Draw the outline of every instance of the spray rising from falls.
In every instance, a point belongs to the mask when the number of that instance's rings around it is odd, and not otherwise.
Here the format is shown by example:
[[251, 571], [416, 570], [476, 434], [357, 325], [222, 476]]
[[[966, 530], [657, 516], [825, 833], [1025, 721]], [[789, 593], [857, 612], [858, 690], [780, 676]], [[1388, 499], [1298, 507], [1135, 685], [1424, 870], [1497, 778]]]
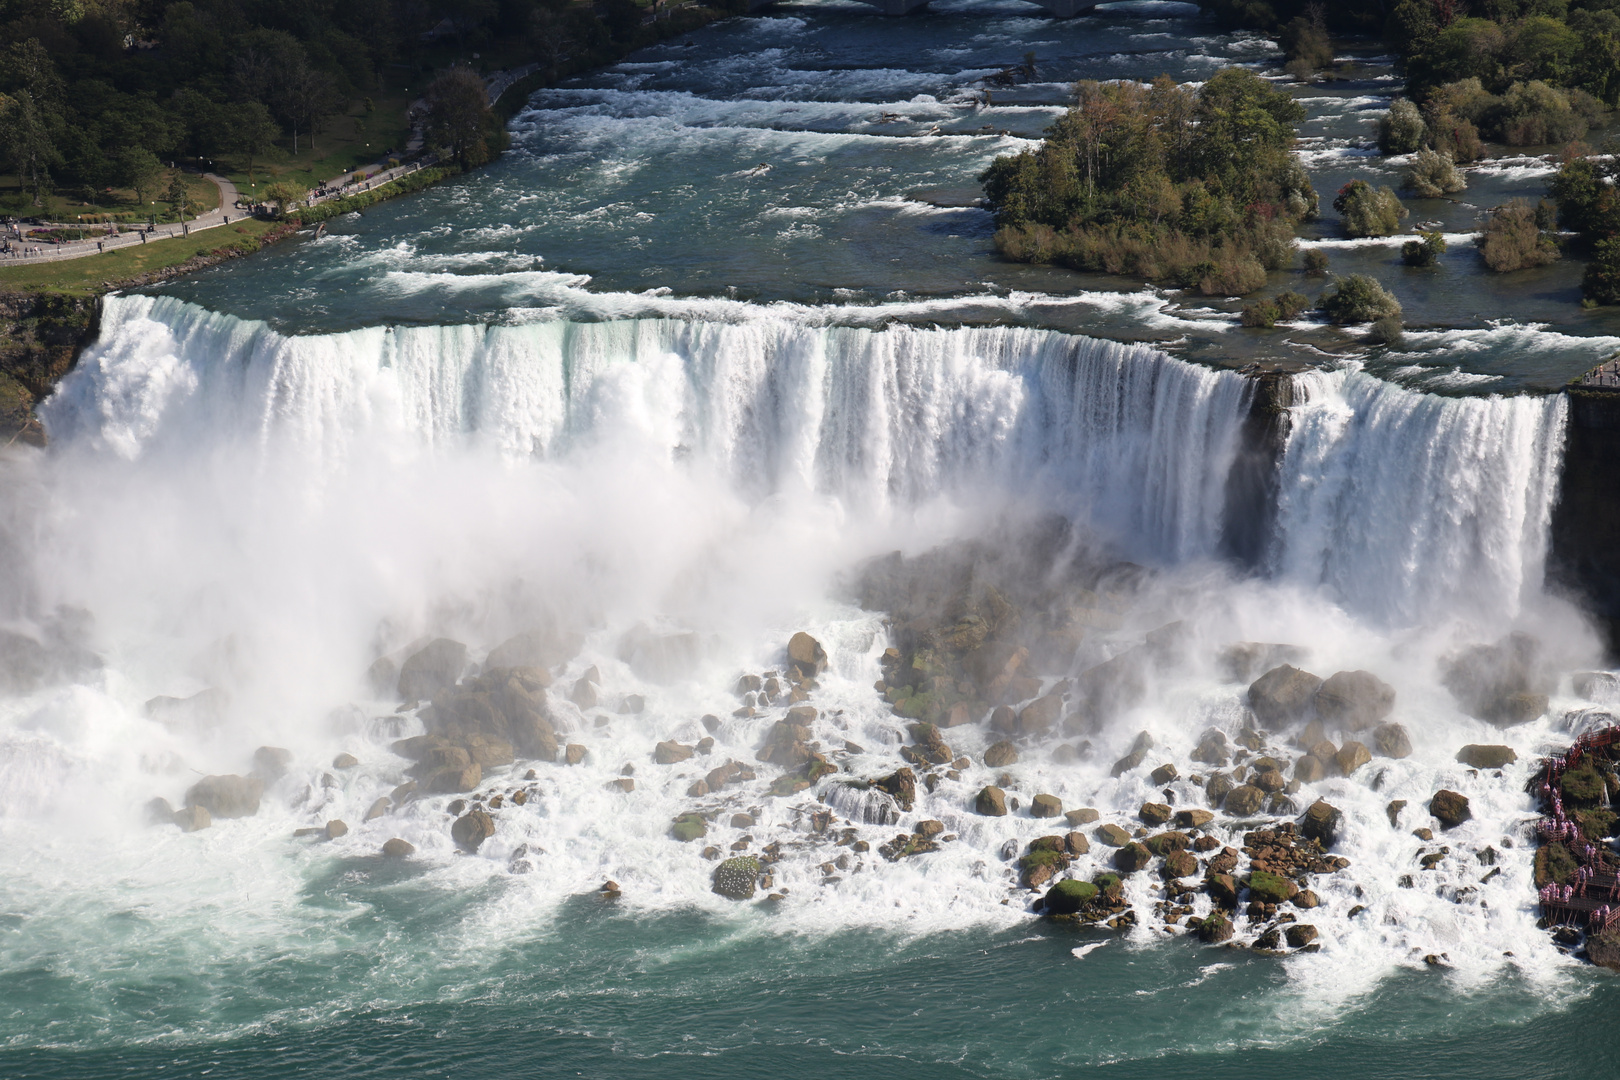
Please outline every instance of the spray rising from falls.
[[[807, 630], [826, 649], [803, 739], [856, 778], [893, 773], [908, 719], [872, 690], [892, 635], [940, 635], [968, 652], [1023, 599], [1013, 587], [942, 605], [955, 630], [914, 619], [903, 629], [847, 601], [841, 575], [875, 554], [981, 541], [993, 522], [1059, 512], [1107, 555], [1077, 558], [1075, 532], [1033, 562], [1012, 545], [981, 564], [1047, 586], [1063, 603], [1027, 611], [1050, 647], [1012, 682], [986, 668], [976, 681], [1055, 709], [1048, 725], [1022, 728], [1014, 788], [1126, 821], [1170, 787], [1177, 806], [1204, 806], [1202, 732], [1251, 741], [1245, 679], [1214, 664], [1218, 649], [1239, 641], [1291, 643], [1316, 668], [1372, 668], [1396, 692], [1415, 752], [1368, 776], [1318, 777], [1296, 798], [1328, 797], [1348, 812], [1341, 845], [1361, 876], [1321, 890], [1317, 924], [1336, 928], [1321, 961], [1446, 948], [1489, 969], [1504, 949], [1537, 956], [1530, 920], [1511, 898], [1529, 871], [1516, 864], [1462, 907], [1466, 867], [1422, 897], [1388, 887], [1410, 853], [1387, 834], [1384, 803], [1456, 784], [1476, 797], [1472, 842], [1500, 844], [1525, 801], [1513, 784], [1455, 777], [1455, 745], [1511, 738], [1527, 762], [1553, 719], [1501, 736], [1466, 716], [1434, 684], [1434, 659], [1450, 642], [1411, 633], [1465, 615], [1486, 634], [1505, 631], [1536, 591], [1563, 416], [1555, 400], [1427, 398], [1351, 372], [1307, 377], [1281, 452], [1266, 580], [1238, 577], [1217, 559], [1234, 513], [1227, 484], [1257, 402], [1254, 380], [1183, 363], [1154, 350], [1032, 330], [816, 327], [765, 314], [728, 323], [663, 320], [373, 329], [297, 338], [165, 298], [110, 298], [102, 337], [44, 410], [54, 445], [6, 472], [7, 622], [52, 657], [94, 649], [105, 661], [34, 682], [0, 704], [0, 825], [40, 860], [6, 887], [7, 910], [29, 911], [71, 886], [72, 864], [28, 838], [25, 822], [67, 806], [136, 894], [170, 890], [169, 866], [200, 857], [181, 833], [130, 828], [130, 810], [157, 793], [179, 801], [197, 773], [246, 772], [255, 745], [287, 747], [293, 767], [270, 785], [264, 811], [211, 832], [212, 855], [282, 881], [289, 871], [266, 854], [296, 829], [339, 818], [349, 831], [296, 864], [372, 856], [389, 837], [409, 840], [445, 890], [469, 890], [492, 873], [523, 879], [491, 919], [521, 927], [611, 875], [634, 905], [731, 909], [709, 891], [711, 864], [670, 836], [670, 822], [702, 801], [715, 843], [804, 842], [817, 792], [782, 785], [776, 761], [708, 783], [727, 758], [754, 767], [793, 700], [775, 678], [792, 631]], [[874, 829], [868, 846], [774, 866], [798, 927], [947, 927], [1027, 918], [998, 853], [1052, 828], [1039, 818], [973, 814], [974, 793], [1012, 766], [985, 764], [1007, 733], [974, 716], [947, 731], [956, 759], [898, 800], [824, 785], [826, 804]], [[374, 660], [401, 661], [430, 635], [466, 642], [470, 677], [520, 631], [561, 622], [583, 638], [525, 687], [464, 685], [466, 701], [544, 693], [548, 729], [577, 756], [491, 765], [478, 794], [526, 792], [472, 858], [454, 858], [443, 796], [405, 797], [394, 740], [445, 725], [449, 702], [395, 711], [397, 682], [365, 687]], [[892, 865], [874, 857], [895, 826], [930, 822], [957, 839]], [[197, 885], [272, 941], [286, 925], [211, 878]], [[356, 1001], [396, 994], [387, 964], [351, 980]], [[152, 932], [174, 942], [216, 933], [179, 914]], [[1143, 731], [1156, 746], [1139, 771], [1109, 769]], [[469, 947], [452, 939], [396, 961], [426, 964]], [[1088, 673], [1102, 661], [1144, 675], [1105, 686]], [[88, 935], [41, 945], [65, 954], [106, 948]], [[1350, 923], [1350, 908], [1374, 904], [1398, 921]], [[1137, 876], [1125, 896], [1147, 913], [1153, 888]], [[1174, 664], [1158, 627], [1181, 624]], [[340, 750], [358, 761], [340, 776], [324, 767]], [[1075, 686], [1108, 709], [1062, 702]], [[1074, 869], [1110, 865], [1101, 844]], [[970, 693], [932, 682], [922, 696]], [[759, 679], [739, 703], [738, 673]], [[160, 696], [202, 706], [142, 706]]]

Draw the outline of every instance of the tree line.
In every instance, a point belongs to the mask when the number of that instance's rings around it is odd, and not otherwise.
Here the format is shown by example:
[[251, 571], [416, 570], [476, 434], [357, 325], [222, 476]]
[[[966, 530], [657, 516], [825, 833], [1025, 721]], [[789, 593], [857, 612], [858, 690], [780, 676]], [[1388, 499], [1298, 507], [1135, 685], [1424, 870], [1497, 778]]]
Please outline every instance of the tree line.
[[[114, 186], [132, 188], [144, 199], [161, 162], [235, 155], [249, 173], [280, 145], [294, 152], [312, 146], [336, 116], [419, 73], [432, 58], [500, 44], [524, 43], [535, 58], [555, 63], [576, 49], [609, 39], [626, 25], [625, 5], [641, 17], [631, 0], [612, 0], [607, 9], [616, 24], [560, 0], [0, 0], [0, 128], [0, 169], [18, 176], [36, 206], [59, 189], [86, 195]], [[483, 109], [474, 135], [466, 134], [467, 78], [439, 86], [429, 102], [446, 102], [454, 116], [435, 116], [432, 126], [463, 165], [498, 149], [499, 131]]]

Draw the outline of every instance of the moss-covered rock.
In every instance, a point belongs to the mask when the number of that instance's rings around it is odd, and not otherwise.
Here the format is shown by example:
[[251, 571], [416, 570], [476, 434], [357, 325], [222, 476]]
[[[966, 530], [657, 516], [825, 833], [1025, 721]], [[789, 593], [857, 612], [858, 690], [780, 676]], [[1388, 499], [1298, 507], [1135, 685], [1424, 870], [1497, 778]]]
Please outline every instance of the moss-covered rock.
[[1276, 874], [1261, 870], [1251, 871], [1247, 884], [1253, 899], [1268, 903], [1283, 903], [1290, 899], [1299, 891], [1291, 881]]
[[1200, 940], [1206, 943], [1215, 944], [1229, 940], [1235, 934], [1231, 920], [1223, 913], [1218, 911], [1195, 923]]
[[757, 857], [741, 856], [728, 859], [715, 868], [712, 878], [712, 892], [733, 900], [748, 900], [755, 895], [757, 879], [761, 870], [761, 865]]
[[1538, 889], [1550, 883], [1569, 884], [1579, 864], [1574, 856], [1563, 844], [1554, 842], [1546, 845], [1537, 851], [1534, 864], [1536, 885]]
[[1614, 834], [1616, 823], [1620, 818], [1615, 812], [1605, 809], [1594, 809], [1575, 812], [1575, 816], [1583, 834], [1589, 840], [1600, 841]]
[[707, 822], [701, 814], [693, 812], [683, 814], [676, 818], [671, 830], [673, 838], [681, 842], [690, 842], [703, 837], [707, 835]]
[[1044, 899], [1045, 910], [1047, 914], [1057, 915], [1078, 913], [1095, 900], [1100, 895], [1100, 890], [1095, 884], [1074, 879], [1066, 879], [1056, 883], [1047, 893]]
[[1020, 858], [1018, 864], [1021, 880], [1026, 887], [1036, 887], [1050, 880], [1069, 866], [1070, 859], [1064, 851], [1039, 850], [1029, 852]]
[[1141, 844], [1133, 842], [1125, 845], [1117, 850], [1114, 855], [1113, 861], [1114, 867], [1124, 873], [1134, 873], [1146, 867], [1151, 861], [1153, 856], [1149, 849]]
[[1566, 803], [1577, 806], [1594, 806], [1601, 800], [1604, 790], [1604, 778], [1589, 757], [1574, 768], [1565, 772], [1560, 782], [1563, 798]]

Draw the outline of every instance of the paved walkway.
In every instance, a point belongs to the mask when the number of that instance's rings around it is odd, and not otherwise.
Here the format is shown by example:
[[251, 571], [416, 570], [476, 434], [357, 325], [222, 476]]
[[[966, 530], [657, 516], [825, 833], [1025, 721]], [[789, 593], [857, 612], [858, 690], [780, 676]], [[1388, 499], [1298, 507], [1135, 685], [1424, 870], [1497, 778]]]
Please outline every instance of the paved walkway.
[[[8, 228], [5, 241], [11, 247], [11, 252], [0, 252], [0, 267], [55, 262], [138, 245], [149, 241], [181, 236], [220, 226], [249, 217], [248, 211], [237, 208], [238, 191], [230, 181], [211, 173], [205, 173], [204, 177], [215, 185], [220, 193], [220, 206], [184, 223], [158, 225], [153, 232], [92, 233], [92, 239], [55, 244], [20, 239]], [[105, 225], [91, 225], [86, 230], [105, 230]], [[18, 226], [25, 231], [28, 226]]]

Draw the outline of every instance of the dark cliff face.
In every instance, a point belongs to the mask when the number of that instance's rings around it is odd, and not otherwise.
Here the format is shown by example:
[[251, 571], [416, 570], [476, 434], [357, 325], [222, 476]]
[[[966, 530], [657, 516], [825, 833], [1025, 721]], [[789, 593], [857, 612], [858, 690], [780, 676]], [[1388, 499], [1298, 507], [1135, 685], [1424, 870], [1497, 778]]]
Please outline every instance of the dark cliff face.
[[72, 368], [81, 349], [95, 339], [99, 331], [101, 306], [99, 297], [82, 297], [50, 293], [0, 293], [0, 446], [19, 440], [42, 445], [45, 436], [32, 410], [51, 393], [58, 380]]
[[1239, 445], [1226, 484], [1221, 543], [1222, 555], [1251, 570], [1262, 571], [1267, 563], [1276, 522], [1281, 461], [1290, 429], [1290, 407], [1295, 403], [1293, 375], [1280, 371], [1265, 371], [1254, 376], [1249, 405], [1239, 436]]
[[1548, 572], [1548, 583], [1588, 609], [1606, 632], [1611, 653], [1620, 652], [1620, 390], [1577, 384], [1568, 389], [1569, 410], [1559, 496], [1552, 515]]

